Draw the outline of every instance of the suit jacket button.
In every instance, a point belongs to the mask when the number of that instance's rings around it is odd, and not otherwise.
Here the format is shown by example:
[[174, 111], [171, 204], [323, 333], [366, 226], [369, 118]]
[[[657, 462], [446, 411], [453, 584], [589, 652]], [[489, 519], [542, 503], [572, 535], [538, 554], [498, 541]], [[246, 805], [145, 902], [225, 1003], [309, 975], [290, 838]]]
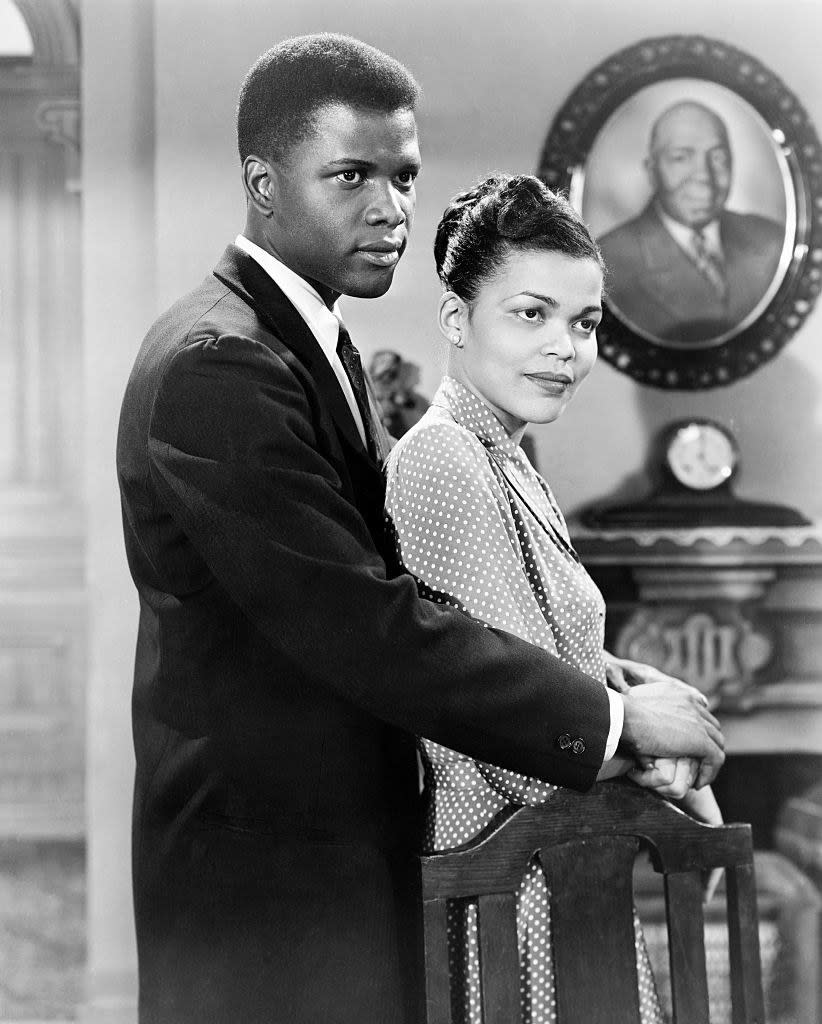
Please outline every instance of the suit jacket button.
[[585, 744], [582, 738], [576, 738], [571, 745], [571, 748], [574, 754], [581, 755], [585, 750]]
[[558, 746], [562, 750], [567, 750], [572, 744], [572, 740], [569, 734], [560, 734], [556, 741]]

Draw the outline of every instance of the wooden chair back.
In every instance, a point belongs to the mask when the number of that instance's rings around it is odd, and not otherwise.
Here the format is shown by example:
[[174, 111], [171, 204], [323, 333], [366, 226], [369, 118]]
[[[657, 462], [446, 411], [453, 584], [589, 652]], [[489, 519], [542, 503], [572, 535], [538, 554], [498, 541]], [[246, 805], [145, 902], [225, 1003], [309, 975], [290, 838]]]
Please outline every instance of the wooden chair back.
[[751, 832], [748, 825], [707, 826], [696, 821], [654, 794], [624, 781], [601, 783], [584, 795], [560, 789], [544, 808], [507, 809], [474, 840], [457, 850], [421, 857], [425, 950], [427, 1024], [452, 1024], [446, 917], [448, 899], [477, 899], [483, 1024], [517, 1024], [521, 1021], [516, 926], [516, 894], [529, 862], [538, 855], [551, 891], [551, 923], [558, 1024], [629, 1024], [640, 1020], [633, 922], [633, 865], [640, 847], [648, 849], [654, 869], [664, 876], [664, 882], [674, 1024], [709, 1024], [702, 890], [703, 873], [718, 866], [725, 868], [733, 1024], [764, 1024], [764, 1018]]

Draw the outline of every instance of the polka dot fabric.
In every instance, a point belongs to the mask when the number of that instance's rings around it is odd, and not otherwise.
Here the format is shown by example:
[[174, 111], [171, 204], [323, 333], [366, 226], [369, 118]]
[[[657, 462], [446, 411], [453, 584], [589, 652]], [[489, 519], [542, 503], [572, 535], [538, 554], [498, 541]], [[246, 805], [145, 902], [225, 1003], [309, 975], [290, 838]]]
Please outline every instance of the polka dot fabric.
[[[563, 517], [548, 486], [491, 411], [478, 397], [452, 378], [445, 377], [426, 415], [397, 443], [388, 459], [386, 506], [402, 563], [415, 577], [424, 596], [462, 609], [491, 626], [504, 629], [540, 646], [605, 683], [603, 651], [605, 610], [602, 596], [574, 553]], [[424, 769], [427, 810], [424, 844], [427, 851], [449, 849], [470, 840], [508, 804], [537, 806], [549, 802], [556, 786], [475, 760], [421, 737], [419, 743]], [[556, 1016], [551, 949], [550, 892], [537, 860], [531, 862], [518, 892], [517, 917], [523, 1021], [527, 1024], [554, 1024]], [[454, 1024], [482, 1024], [475, 901], [453, 901], [449, 907], [449, 949]], [[642, 1024], [664, 1024], [639, 923], [634, 917]]]

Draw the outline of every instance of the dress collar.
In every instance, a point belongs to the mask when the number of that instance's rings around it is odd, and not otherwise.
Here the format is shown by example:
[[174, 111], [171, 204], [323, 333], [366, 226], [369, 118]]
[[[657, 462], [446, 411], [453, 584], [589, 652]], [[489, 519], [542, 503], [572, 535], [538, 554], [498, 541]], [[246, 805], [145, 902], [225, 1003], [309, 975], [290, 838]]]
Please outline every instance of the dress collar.
[[508, 455], [513, 455], [519, 450], [519, 446], [511, 437], [503, 425], [487, 404], [464, 385], [452, 377], [446, 375], [442, 380], [431, 404], [444, 409], [452, 415], [455, 421], [472, 432], [488, 447], [500, 449]]

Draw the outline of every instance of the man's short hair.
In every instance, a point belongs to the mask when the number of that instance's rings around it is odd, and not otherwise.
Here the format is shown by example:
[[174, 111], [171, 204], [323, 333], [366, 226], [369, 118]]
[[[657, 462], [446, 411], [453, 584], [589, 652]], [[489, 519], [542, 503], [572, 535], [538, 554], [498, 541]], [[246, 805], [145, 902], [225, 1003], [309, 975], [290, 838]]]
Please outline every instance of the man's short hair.
[[269, 159], [281, 159], [291, 147], [309, 133], [316, 110], [328, 104], [339, 103], [362, 108], [390, 112], [401, 109], [414, 109], [420, 89], [410, 72], [397, 60], [360, 40], [340, 34], [322, 33], [288, 38], [263, 54], [248, 71], [240, 90], [237, 113], [238, 150], [242, 162], [250, 153]]

